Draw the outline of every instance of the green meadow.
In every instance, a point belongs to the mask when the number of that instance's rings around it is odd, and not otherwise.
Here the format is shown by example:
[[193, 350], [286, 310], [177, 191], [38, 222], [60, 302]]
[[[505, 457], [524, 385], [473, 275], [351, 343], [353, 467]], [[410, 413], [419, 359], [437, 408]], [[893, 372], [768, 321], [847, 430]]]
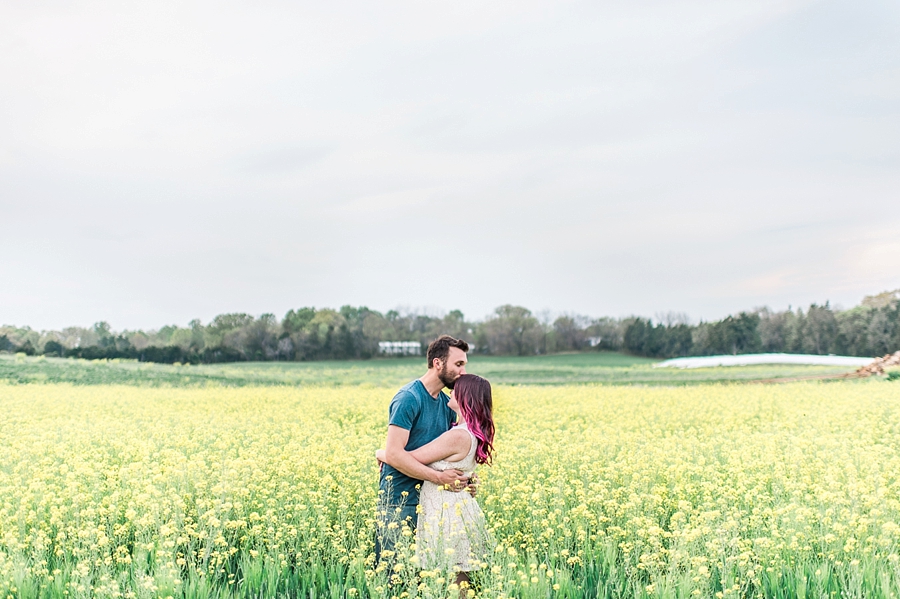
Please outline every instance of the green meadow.
[[[251, 362], [203, 365], [170, 365], [121, 360], [88, 360], [0, 354], [0, 380], [10, 384], [43, 383], [69, 383], [78, 385], [119, 384], [146, 386], [200, 387], [205, 386], [337, 386], [352, 385], [397, 386], [421, 375], [425, 366], [423, 357], [392, 358], [352, 361], [280, 362]], [[562, 385], [585, 384], [638, 385], [686, 385], [721, 382], [745, 382], [787, 378], [838, 375], [849, 371], [847, 367], [819, 366], [773, 365], [690, 369], [653, 368], [657, 360], [612, 352], [592, 352], [525, 357], [498, 357], [470, 355], [468, 371], [485, 377], [497, 384], [514, 385]]]

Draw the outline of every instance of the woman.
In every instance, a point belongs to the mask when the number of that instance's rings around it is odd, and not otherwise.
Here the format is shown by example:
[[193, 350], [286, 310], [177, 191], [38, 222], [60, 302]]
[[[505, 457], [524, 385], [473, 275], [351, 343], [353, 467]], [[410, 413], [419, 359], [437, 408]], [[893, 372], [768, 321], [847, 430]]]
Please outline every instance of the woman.
[[[419, 504], [421, 511], [418, 517], [416, 532], [417, 555], [422, 569], [442, 569], [457, 572], [456, 584], [470, 581], [468, 573], [481, 567], [481, 560], [490, 541], [483, 514], [476, 500], [465, 492], [453, 492], [425, 480], [421, 488]], [[438, 470], [458, 469], [471, 476], [478, 464], [490, 464], [493, 449], [494, 427], [492, 415], [492, 399], [490, 382], [478, 376], [466, 374], [457, 379], [447, 405], [457, 413], [457, 425], [430, 443], [409, 453], [418, 461]], [[375, 456], [384, 462], [384, 450], [378, 450]]]

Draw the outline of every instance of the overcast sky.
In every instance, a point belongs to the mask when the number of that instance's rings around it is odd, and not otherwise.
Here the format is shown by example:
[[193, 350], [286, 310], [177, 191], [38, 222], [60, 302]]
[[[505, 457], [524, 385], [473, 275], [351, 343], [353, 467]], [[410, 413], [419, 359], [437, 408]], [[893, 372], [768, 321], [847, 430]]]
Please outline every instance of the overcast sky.
[[233, 311], [277, 314], [299, 306], [456, 309], [478, 320], [503, 303], [596, 316], [685, 312], [696, 322], [765, 304], [777, 309], [827, 301], [849, 308], [867, 294], [900, 287], [900, 3], [875, 1], [451, 2], [17, 2], [0, 0], [0, 322], [46, 329], [108, 320], [114, 328], [152, 328]]

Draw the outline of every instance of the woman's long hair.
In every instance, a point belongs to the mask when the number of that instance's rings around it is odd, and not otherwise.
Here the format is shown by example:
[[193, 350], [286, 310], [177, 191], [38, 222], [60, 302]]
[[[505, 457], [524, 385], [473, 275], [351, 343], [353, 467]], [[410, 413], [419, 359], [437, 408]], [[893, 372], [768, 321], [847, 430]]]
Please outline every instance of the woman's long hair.
[[490, 383], [485, 379], [476, 375], [467, 374], [459, 377], [456, 381], [453, 389], [462, 417], [468, 425], [468, 429], [477, 438], [477, 443], [475, 459], [478, 464], [490, 464], [492, 458], [493, 442], [495, 430], [492, 414], [492, 396]]

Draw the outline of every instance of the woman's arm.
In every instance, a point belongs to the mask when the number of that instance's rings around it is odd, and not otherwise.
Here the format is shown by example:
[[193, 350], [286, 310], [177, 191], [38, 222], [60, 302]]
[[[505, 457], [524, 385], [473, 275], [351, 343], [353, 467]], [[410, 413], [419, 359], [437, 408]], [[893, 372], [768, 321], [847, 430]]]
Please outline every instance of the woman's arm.
[[[452, 461], [462, 460], [469, 452], [471, 445], [469, 433], [458, 429], [451, 429], [429, 443], [408, 453], [417, 461], [426, 465], [436, 461], [444, 459]], [[386, 449], [378, 449], [375, 455], [379, 462], [387, 463], [395, 467], [387, 458]]]
[[471, 438], [468, 432], [460, 429], [451, 429], [434, 440], [410, 453], [416, 460], [424, 464], [429, 464], [439, 460], [457, 461], [466, 457], [471, 447]]

